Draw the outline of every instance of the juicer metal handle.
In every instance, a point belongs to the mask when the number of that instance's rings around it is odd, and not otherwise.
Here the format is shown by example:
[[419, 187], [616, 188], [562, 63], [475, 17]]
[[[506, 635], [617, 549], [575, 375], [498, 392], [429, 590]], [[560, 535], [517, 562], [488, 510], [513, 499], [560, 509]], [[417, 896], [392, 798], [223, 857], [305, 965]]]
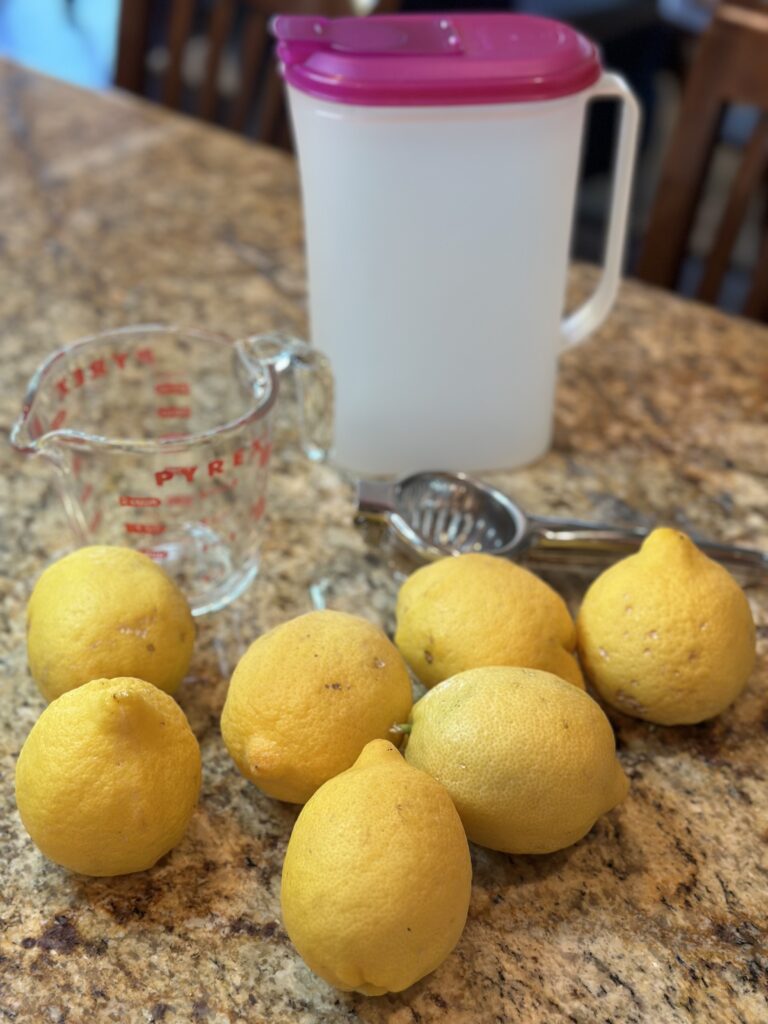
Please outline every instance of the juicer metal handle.
[[310, 460], [318, 462], [326, 459], [333, 441], [333, 376], [328, 358], [313, 346], [290, 335], [275, 332], [261, 335], [253, 335], [235, 342], [235, 346], [242, 361], [254, 372], [258, 372], [259, 367], [270, 366], [278, 377], [280, 390], [287, 384], [293, 392], [293, 410], [302, 450]]
[[605, 72], [589, 92], [586, 100], [611, 97], [620, 100], [622, 110], [613, 173], [613, 183], [602, 273], [596, 289], [592, 296], [563, 321], [561, 331], [563, 348], [578, 344], [604, 322], [615, 300], [621, 275], [633, 169], [635, 160], [640, 116], [638, 103], [621, 76]]
[[[576, 520], [528, 516], [530, 545], [525, 552], [530, 562], [557, 564], [571, 561], [590, 566], [600, 566], [637, 552], [650, 531], [642, 527], [623, 528]], [[698, 548], [709, 557], [733, 572], [754, 579], [768, 579], [768, 552], [693, 538]]]

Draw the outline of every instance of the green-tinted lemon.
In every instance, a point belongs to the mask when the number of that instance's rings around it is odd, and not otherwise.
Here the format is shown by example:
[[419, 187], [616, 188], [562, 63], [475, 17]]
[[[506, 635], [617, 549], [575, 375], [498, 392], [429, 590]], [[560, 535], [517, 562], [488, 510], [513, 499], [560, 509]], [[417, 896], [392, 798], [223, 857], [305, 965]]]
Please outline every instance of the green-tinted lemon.
[[413, 706], [411, 730], [404, 753], [408, 762], [433, 776], [449, 791], [470, 839], [489, 848], [515, 853], [548, 853], [575, 843], [589, 831], [599, 817], [620, 802], [627, 793], [628, 781], [616, 756], [612, 727], [599, 705], [582, 690], [547, 672], [509, 667], [486, 667], [463, 672], [439, 684]]

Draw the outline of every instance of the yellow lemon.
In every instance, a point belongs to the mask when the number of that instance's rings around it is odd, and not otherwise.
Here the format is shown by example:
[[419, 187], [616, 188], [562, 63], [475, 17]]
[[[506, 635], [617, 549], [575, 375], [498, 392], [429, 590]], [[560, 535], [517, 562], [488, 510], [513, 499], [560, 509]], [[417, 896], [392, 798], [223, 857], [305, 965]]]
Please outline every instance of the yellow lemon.
[[126, 547], [92, 546], [76, 550], [48, 567], [37, 581], [27, 606], [27, 646], [30, 671], [42, 693], [48, 701], [95, 678], [125, 676], [143, 679], [172, 694], [188, 670], [195, 638], [195, 625], [186, 600], [172, 579], [147, 556]]
[[483, 554], [466, 554], [447, 558], [418, 569], [403, 584], [397, 596], [395, 642], [416, 675], [428, 687], [467, 669], [495, 665], [525, 666], [552, 672], [583, 689], [584, 683], [575, 655], [576, 637], [574, 623], [562, 598], [534, 574], [502, 558]]
[[601, 707], [582, 690], [547, 672], [511, 667], [485, 667], [463, 672], [439, 684], [414, 705], [405, 755], [407, 762], [433, 776], [449, 791], [470, 839], [490, 848], [513, 853], [548, 853], [575, 843], [591, 829], [597, 819], [625, 797], [629, 784], [616, 756], [613, 730]]
[[746, 596], [726, 570], [703, 554], [683, 532], [662, 527], [650, 533], [639, 552], [611, 566], [594, 581], [585, 595], [578, 619], [579, 646], [585, 669], [602, 699], [627, 714], [665, 725], [697, 723], [720, 713], [740, 694], [754, 666], [756, 643], [754, 624]]
[[270, 797], [303, 804], [321, 784], [351, 766], [368, 740], [389, 737], [391, 726], [406, 719], [412, 704], [411, 682], [402, 656], [381, 630], [362, 618], [344, 613], [329, 610], [307, 613], [277, 627], [256, 640], [240, 660], [231, 679], [221, 720], [222, 735], [228, 750], [241, 772]]
[[44, 710], [23, 744], [16, 767], [16, 799], [21, 818], [33, 841], [48, 858], [75, 872], [96, 876], [108, 876], [146, 870], [180, 841], [197, 802], [201, 775], [199, 747], [184, 714], [172, 698], [151, 684], [136, 678], [96, 679], [61, 696]]
[[430, 777], [406, 764], [392, 743], [376, 739], [366, 746], [353, 767], [323, 785], [303, 808], [292, 831], [283, 866], [281, 896], [283, 920], [289, 937], [311, 969], [335, 987], [371, 995], [402, 991], [436, 968], [450, 953], [460, 937], [467, 915], [471, 886], [471, 865], [467, 842], [460, 819], [445, 789]]

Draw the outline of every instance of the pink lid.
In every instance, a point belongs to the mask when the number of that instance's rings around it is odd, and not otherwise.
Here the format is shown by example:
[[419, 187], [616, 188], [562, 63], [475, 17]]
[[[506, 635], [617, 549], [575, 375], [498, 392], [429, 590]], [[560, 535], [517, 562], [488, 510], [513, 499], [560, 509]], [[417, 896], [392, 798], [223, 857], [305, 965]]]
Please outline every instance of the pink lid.
[[277, 53], [286, 82], [305, 93], [346, 104], [399, 106], [482, 104], [551, 99], [584, 90], [596, 81], [602, 71], [597, 46], [568, 25], [531, 15], [502, 14], [436, 14], [390, 15], [328, 19], [318, 17], [278, 15], [270, 26], [278, 41]]

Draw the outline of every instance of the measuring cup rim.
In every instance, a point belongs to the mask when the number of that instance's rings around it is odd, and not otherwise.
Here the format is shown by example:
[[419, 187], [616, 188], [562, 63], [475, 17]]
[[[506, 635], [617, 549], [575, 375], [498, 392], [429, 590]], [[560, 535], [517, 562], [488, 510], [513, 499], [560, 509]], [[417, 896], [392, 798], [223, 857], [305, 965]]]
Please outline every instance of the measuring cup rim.
[[248, 412], [207, 431], [176, 435], [172, 437], [147, 440], [136, 438], [112, 438], [64, 427], [46, 432], [38, 439], [26, 444], [21, 439], [21, 434], [27, 423], [44, 380], [48, 377], [52, 367], [76, 350], [92, 343], [126, 335], [163, 332], [167, 334], [190, 335], [199, 339], [234, 346], [235, 340], [223, 332], [184, 327], [178, 324], [144, 323], [113, 328], [80, 338], [55, 350], [39, 364], [29, 381], [20, 414], [14, 422], [10, 432], [10, 442], [15, 449], [23, 453], [35, 453], [40, 451], [42, 439], [61, 441], [72, 444], [82, 443], [91, 448], [115, 449], [135, 452], [162, 451], [175, 451], [224, 436], [266, 416], [272, 408], [277, 398], [278, 374], [270, 363], [263, 363], [269, 382], [269, 386], [263, 399]]

